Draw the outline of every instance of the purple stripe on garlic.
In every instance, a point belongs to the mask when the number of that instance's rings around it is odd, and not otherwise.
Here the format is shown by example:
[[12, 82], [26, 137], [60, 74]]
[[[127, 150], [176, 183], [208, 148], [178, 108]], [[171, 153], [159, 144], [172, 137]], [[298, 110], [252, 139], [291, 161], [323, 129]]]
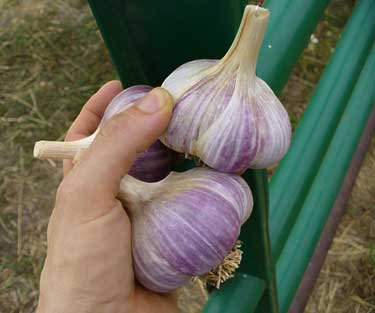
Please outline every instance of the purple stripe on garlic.
[[156, 182], [161, 180], [169, 174], [171, 170], [171, 166], [173, 159], [172, 151], [165, 147], [160, 141], [157, 141], [146, 150], [138, 155], [129, 172], [129, 175], [146, 182]]
[[284, 155], [289, 147], [291, 134], [291, 126], [287, 112], [267, 84], [255, 75], [256, 62], [269, 15], [268, 10], [250, 5], [245, 8], [242, 21], [236, 37], [231, 47], [222, 60], [198, 60], [186, 63], [172, 72], [162, 84], [172, 95], [176, 102], [172, 119], [166, 132], [160, 139], [166, 145], [173, 150], [197, 156], [205, 163], [215, 169], [226, 172], [239, 173], [249, 168], [265, 168], [279, 161]]
[[241, 225], [249, 218], [253, 205], [251, 192], [245, 181], [239, 176], [218, 172], [205, 168], [198, 168], [182, 173], [171, 172], [163, 181], [155, 183], [143, 183], [127, 175], [121, 182], [119, 196], [130, 216], [132, 227], [132, 242], [135, 273], [139, 282], [147, 288], [159, 292], [167, 292], [185, 284], [191, 277], [207, 273], [221, 263], [233, 247], [239, 235]]

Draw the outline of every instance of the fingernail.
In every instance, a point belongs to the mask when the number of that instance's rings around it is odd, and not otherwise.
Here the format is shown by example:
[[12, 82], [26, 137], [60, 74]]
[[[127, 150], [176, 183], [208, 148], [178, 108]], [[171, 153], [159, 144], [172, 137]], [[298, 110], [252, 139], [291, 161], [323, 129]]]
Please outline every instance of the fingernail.
[[147, 113], [155, 113], [165, 106], [169, 104], [171, 100], [170, 101], [170, 97], [164, 89], [157, 87], [159, 88], [155, 88], [150, 92], [142, 99], [138, 105], [138, 108], [143, 111]]

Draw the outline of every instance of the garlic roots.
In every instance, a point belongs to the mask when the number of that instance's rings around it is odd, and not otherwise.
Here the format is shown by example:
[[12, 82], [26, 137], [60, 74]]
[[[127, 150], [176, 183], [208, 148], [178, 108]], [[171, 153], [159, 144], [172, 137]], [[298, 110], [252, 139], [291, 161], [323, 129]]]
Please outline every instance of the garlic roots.
[[189, 62], [181, 66], [169, 75], [162, 85], [171, 93], [175, 100], [175, 106], [172, 118], [167, 130], [160, 139], [168, 147], [176, 151], [193, 155], [198, 157], [210, 167], [224, 172], [237, 173], [243, 172], [248, 168], [265, 168], [279, 161], [284, 155], [289, 147], [291, 134], [291, 127], [287, 112], [273, 92], [264, 81], [257, 77], [255, 73], [257, 59], [269, 15], [268, 10], [252, 5], [248, 5], [245, 10], [241, 24], [234, 42], [225, 56], [220, 60], [200, 60]]
[[128, 176], [121, 181], [119, 196], [130, 216], [132, 227], [132, 249], [135, 274], [138, 281], [147, 288], [157, 292], [167, 292], [183, 285], [193, 277], [205, 274], [216, 268], [232, 250], [240, 233], [240, 227], [249, 218], [253, 204], [252, 194], [246, 182], [239, 176], [218, 172], [205, 168], [197, 168], [181, 173], [172, 172], [162, 181], [155, 183], [145, 183]]

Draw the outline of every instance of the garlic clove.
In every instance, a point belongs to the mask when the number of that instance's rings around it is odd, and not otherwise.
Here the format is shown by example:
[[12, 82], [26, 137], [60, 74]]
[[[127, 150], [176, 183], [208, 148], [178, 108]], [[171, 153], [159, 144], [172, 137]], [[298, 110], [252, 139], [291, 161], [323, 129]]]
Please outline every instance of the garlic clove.
[[166, 292], [183, 285], [193, 276], [205, 274], [221, 263], [234, 246], [239, 235], [241, 225], [247, 220], [250, 215], [253, 203], [251, 192], [245, 181], [240, 176], [227, 174], [203, 168], [196, 168], [183, 173], [172, 173], [163, 180], [153, 184], [141, 182], [127, 176], [121, 182], [119, 197], [129, 213], [132, 225], [133, 251], [135, 274], [140, 283], [149, 289], [159, 292]]
[[268, 19], [269, 14], [268, 10], [256, 6], [248, 5], [245, 10], [241, 24], [232, 46], [222, 60], [199, 60], [186, 63], [175, 70], [162, 84], [172, 95], [176, 101], [172, 119], [167, 130], [160, 139], [167, 146], [173, 150], [197, 156], [206, 164], [217, 170], [234, 173], [242, 172], [248, 168], [265, 168], [279, 161], [284, 155], [289, 147], [291, 134], [291, 126], [287, 112], [267, 84], [255, 75], [256, 62]]
[[[191, 61], [179, 67], [170, 75], [165, 79], [163, 83], [163, 87], [165, 88], [177, 99], [181, 97], [181, 95], [185, 93], [189, 87], [195, 85], [200, 79], [200, 73], [216, 64], [218, 60], [203, 59], [199, 60]], [[180, 84], [181, 80], [187, 81], [187, 84]]]

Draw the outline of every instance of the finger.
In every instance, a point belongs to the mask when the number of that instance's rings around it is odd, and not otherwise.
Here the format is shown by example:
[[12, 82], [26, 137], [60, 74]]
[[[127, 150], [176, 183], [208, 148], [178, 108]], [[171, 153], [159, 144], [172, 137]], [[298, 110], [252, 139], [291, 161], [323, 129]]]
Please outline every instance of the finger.
[[71, 140], [70, 137], [75, 137], [74, 139], [80, 139], [76, 136], [87, 136], [93, 133], [96, 129], [101, 120], [105, 110], [110, 102], [116, 95], [122, 91], [121, 83], [118, 81], [110, 81], [103, 85], [87, 102], [83, 107], [81, 111], [75, 121], [74, 121], [67, 134], [66, 139]]
[[[83, 107], [77, 118], [75, 120], [68, 131], [64, 141], [71, 141], [80, 139], [88, 136], [94, 132], [97, 128], [107, 107], [111, 101], [116, 95], [122, 91], [121, 83], [118, 81], [109, 81], [100, 88], [87, 102]], [[70, 171], [73, 165], [71, 160], [64, 160], [63, 165], [64, 172], [64, 176]]]
[[115, 198], [118, 192], [119, 183], [121, 179], [128, 171], [136, 158], [136, 154], [145, 150], [165, 131], [172, 113], [173, 105], [173, 101], [168, 92], [161, 88], [155, 88], [143, 98], [135, 103], [131, 108], [122, 113], [115, 116], [108, 121], [99, 132], [94, 141], [83, 155], [83, 161], [78, 163], [72, 172], [67, 178], [74, 184], [81, 187], [81, 193], [76, 194], [90, 194], [92, 197], [90, 201], [97, 204], [102, 203]]

